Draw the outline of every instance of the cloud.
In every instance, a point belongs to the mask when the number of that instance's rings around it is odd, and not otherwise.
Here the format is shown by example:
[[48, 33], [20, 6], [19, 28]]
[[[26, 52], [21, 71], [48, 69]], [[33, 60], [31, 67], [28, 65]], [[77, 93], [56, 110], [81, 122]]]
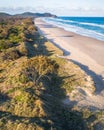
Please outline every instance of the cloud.
[[28, 6], [26, 7], [0, 7], [0, 12], [5, 12], [13, 14], [25, 12], [44, 12], [46, 9], [44, 7], [40, 6], [36, 8]]
[[85, 15], [83, 16], [88, 15], [97, 15], [102, 16], [100, 15], [104, 16], [104, 9], [101, 9], [93, 7], [84, 7], [86, 8], [82, 7], [75, 7], [77, 6], [69, 7], [59, 6], [58, 8], [52, 7], [51, 8], [42, 6], [32, 7], [29, 6], [25, 7], [0, 7], [0, 12], [6, 12], [12, 14], [14, 14], [26, 12], [35, 12], [33, 13], [37, 12], [44, 13], [44, 12], [48, 12], [58, 15], [64, 15], [62, 16], [67, 15], [74, 15], [72, 16], [77, 15]]
[[[93, 7], [77, 7], [73, 6], [75, 7], [65, 8], [65, 10], [78, 11], [104, 11], [104, 9], [97, 8]], [[63, 7], [63, 9], [64, 9], [64, 8]]]
[[57, 15], [59, 11], [60, 13], [60, 9], [50, 8], [42, 6], [34, 7], [26, 6], [28, 7], [0, 7], [0, 12], [6, 12], [12, 14], [14, 14], [26, 12], [32, 12], [36, 13], [37, 12], [42, 13], [46, 12], [55, 13], [53, 14], [57, 13]]

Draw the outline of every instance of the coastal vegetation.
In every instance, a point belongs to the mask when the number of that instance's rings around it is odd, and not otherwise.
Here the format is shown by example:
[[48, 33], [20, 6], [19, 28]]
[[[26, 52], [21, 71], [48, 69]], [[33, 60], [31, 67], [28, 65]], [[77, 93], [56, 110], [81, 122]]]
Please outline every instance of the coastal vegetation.
[[79, 108], [76, 103], [68, 105], [63, 103], [64, 99], [65, 99], [79, 86], [82, 88], [91, 88], [91, 91], [94, 92], [95, 88], [93, 83], [89, 84], [89, 82], [87, 79], [87, 75], [76, 65], [71, 62], [69, 62], [65, 59], [59, 58], [63, 55], [63, 51], [58, 48], [48, 41], [42, 36], [39, 33], [37, 28], [34, 24], [33, 18], [19, 18], [13, 17], [11, 18], [0, 18], [0, 130], [98, 130], [98, 127], [103, 130], [104, 124], [104, 112], [100, 110], [98, 111], [90, 111], [89, 107], [88, 109], [83, 107]]

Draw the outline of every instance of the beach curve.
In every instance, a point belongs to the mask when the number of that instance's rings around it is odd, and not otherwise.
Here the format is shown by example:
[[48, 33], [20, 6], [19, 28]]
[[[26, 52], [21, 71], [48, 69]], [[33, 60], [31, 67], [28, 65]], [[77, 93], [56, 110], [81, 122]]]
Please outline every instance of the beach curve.
[[42, 19], [38, 18], [36, 20], [35, 18], [35, 23], [38, 28], [39, 32], [54, 44], [60, 48], [64, 51], [64, 58], [66, 58], [76, 64], [89, 75], [93, 78], [96, 88], [95, 96], [96, 95], [101, 95], [103, 100], [104, 98], [104, 65], [104, 42], [91, 38], [84, 36], [79, 35], [72, 32], [67, 31], [62, 28], [57, 27], [51, 24], [44, 22]]

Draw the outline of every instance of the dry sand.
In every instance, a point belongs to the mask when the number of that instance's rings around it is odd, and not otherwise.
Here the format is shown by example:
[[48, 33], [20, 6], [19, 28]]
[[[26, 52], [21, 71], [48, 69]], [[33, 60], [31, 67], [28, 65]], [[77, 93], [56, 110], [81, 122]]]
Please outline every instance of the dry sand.
[[[104, 42], [102, 41], [97, 40], [92, 38], [79, 35], [65, 30], [52, 25], [45, 22], [40, 19], [36, 19], [35, 22], [35, 23], [39, 30], [42, 35], [43, 35], [54, 44], [60, 48], [64, 51], [64, 57], [70, 60], [79, 66], [89, 75], [92, 77], [96, 85], [96, 95], [101, 95], [101, 100], [103, 103], [102, 99], [104, 99]], [[98, 100], [100, 100], [99, 98]]]

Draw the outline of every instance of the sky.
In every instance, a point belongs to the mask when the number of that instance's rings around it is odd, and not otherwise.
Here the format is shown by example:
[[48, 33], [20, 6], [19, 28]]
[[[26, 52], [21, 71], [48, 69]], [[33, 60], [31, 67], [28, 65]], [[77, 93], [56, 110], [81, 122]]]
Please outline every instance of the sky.
[[6, 12], [12, 14], [14, 14], [26, 12], [38, 12], [40, 13], [49, 12], [53, 14], [55, 14], [59, 16], [104, 16], [104, 0], [0, 0], [0, 12]]

